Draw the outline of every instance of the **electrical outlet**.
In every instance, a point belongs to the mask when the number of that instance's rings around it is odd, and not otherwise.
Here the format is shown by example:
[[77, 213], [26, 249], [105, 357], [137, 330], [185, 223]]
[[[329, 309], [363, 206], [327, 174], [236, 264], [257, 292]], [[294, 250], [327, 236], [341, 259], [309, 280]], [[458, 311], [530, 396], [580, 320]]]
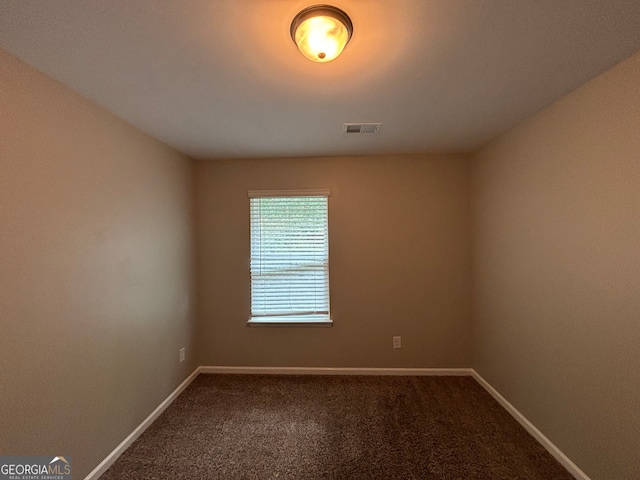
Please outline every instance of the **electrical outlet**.
[[182, 362], [185, 360], [185, 349], [184, 347], [179, 349], [179, 361]]
[[393, 339], [393, 347], [394, 349], [398, 349], [401, 348], [401, 337], [399, 336], [394, 336]]

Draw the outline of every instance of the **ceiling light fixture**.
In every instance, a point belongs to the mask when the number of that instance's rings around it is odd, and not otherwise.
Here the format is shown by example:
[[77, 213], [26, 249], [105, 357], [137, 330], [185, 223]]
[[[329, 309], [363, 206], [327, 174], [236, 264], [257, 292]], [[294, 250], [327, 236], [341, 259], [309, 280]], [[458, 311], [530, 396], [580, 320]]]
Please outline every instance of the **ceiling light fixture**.
[[290, 30], [291, 36], [303, 55], [313, 61], [322, 63], [330, 61], [339, 56], [350, 39], [353, 32], [353, 26], [351, 20], [345, 12], [335, 7], [328, 5], [314, 5], [304, 9], [297, 14], [292, 21]]

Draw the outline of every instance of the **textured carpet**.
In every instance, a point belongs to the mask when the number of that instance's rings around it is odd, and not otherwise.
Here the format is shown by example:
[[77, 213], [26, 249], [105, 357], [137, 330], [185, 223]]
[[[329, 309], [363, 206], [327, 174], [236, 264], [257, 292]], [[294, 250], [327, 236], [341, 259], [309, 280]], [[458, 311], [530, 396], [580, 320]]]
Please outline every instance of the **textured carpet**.
[[471, 377], [308, 376], [200, 375], [115, 463], [100, 480], [189, 479], [426, 479], [448, 480], [469, 479], [512, 480], [516, 479], [569, 480], [573, 478]]

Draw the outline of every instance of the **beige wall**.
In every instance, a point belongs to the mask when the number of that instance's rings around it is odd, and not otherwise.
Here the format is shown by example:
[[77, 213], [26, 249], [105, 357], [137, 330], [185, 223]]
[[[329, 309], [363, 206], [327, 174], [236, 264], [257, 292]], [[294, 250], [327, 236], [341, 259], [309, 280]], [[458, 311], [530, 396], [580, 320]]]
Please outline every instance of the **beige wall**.
[[[409, 156], [197, 162], [196, 185], [200, 354], [203, 365], [270, 366], [383, 367], [468, 367], [470, 363], [470, 270], [469, 165], [466, 156]], [[250, 314], [249, 258], [249, 202], [246, 191], [253, 189], [300, 189], [327, 188], [331, 190], [329, 205], [331, 307], [334, 326], [330, 328], [262, 328], [245, 326]], [[402, 349], [392, 349], [393, 335], [402, 336]]]
[[193, 353], [193, 313], [192, 162], [183, 157], [0, 50], [0, 452], [4, 455], [64, 455], [73, 457], [74, 478], [83, 478], [116, 446], [197, 366], [193, 354], [182, 364], [178, 363], [178, 347], [185, 346]]
[[473, 170], [474, 240], [474, 366], [480, 373], [593, 479], [640, 479], [640, 285], [640, 53], [567, 96], [517, 128], [494, 141], [477, 153]]

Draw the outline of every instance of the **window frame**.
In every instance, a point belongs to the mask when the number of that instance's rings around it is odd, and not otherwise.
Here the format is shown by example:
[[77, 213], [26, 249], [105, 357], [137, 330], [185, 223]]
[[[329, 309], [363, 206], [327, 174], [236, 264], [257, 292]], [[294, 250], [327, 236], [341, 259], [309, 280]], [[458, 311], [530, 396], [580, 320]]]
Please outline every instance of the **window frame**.
[[[316, 318], [325, 314], [309, 315], [309, 319], [305, 319], [300, 316], [292, 316], [292, 320], [285, 320], [286, 315], [276, 316], [263, 316], [253, 317], [252, 304], [254, 292], [251, 277], [251, 259], [249, 262], [250, 315], [246, 326], [255, 327], [331, 327], [333, 324], [333, 318], [331, 313], [330, 292], [329, 260], [330, 256], [329, 249], [329, 198], [331, 194], [330, 190], [326, 189], [305, 189], [303, 190], [252, 190], [248, 191], [248, 196], [250, 200], [256, 198], [275, 198], [280, 197], [284, 198], [303, 197], [322, 197], [326, 198], [327, 215], [326, 219], [327, 257], [327, 265], [326, 269], [327, 281], [327, 311], [326, 318]], [[251, 204], [250, 203], [249, 214], [250, 228], [249, 239], [250, 245], [252, 240], [251, 224], [252, 220]], [[251, 258], [251, 245], [249, 251], [249, 257]]]

